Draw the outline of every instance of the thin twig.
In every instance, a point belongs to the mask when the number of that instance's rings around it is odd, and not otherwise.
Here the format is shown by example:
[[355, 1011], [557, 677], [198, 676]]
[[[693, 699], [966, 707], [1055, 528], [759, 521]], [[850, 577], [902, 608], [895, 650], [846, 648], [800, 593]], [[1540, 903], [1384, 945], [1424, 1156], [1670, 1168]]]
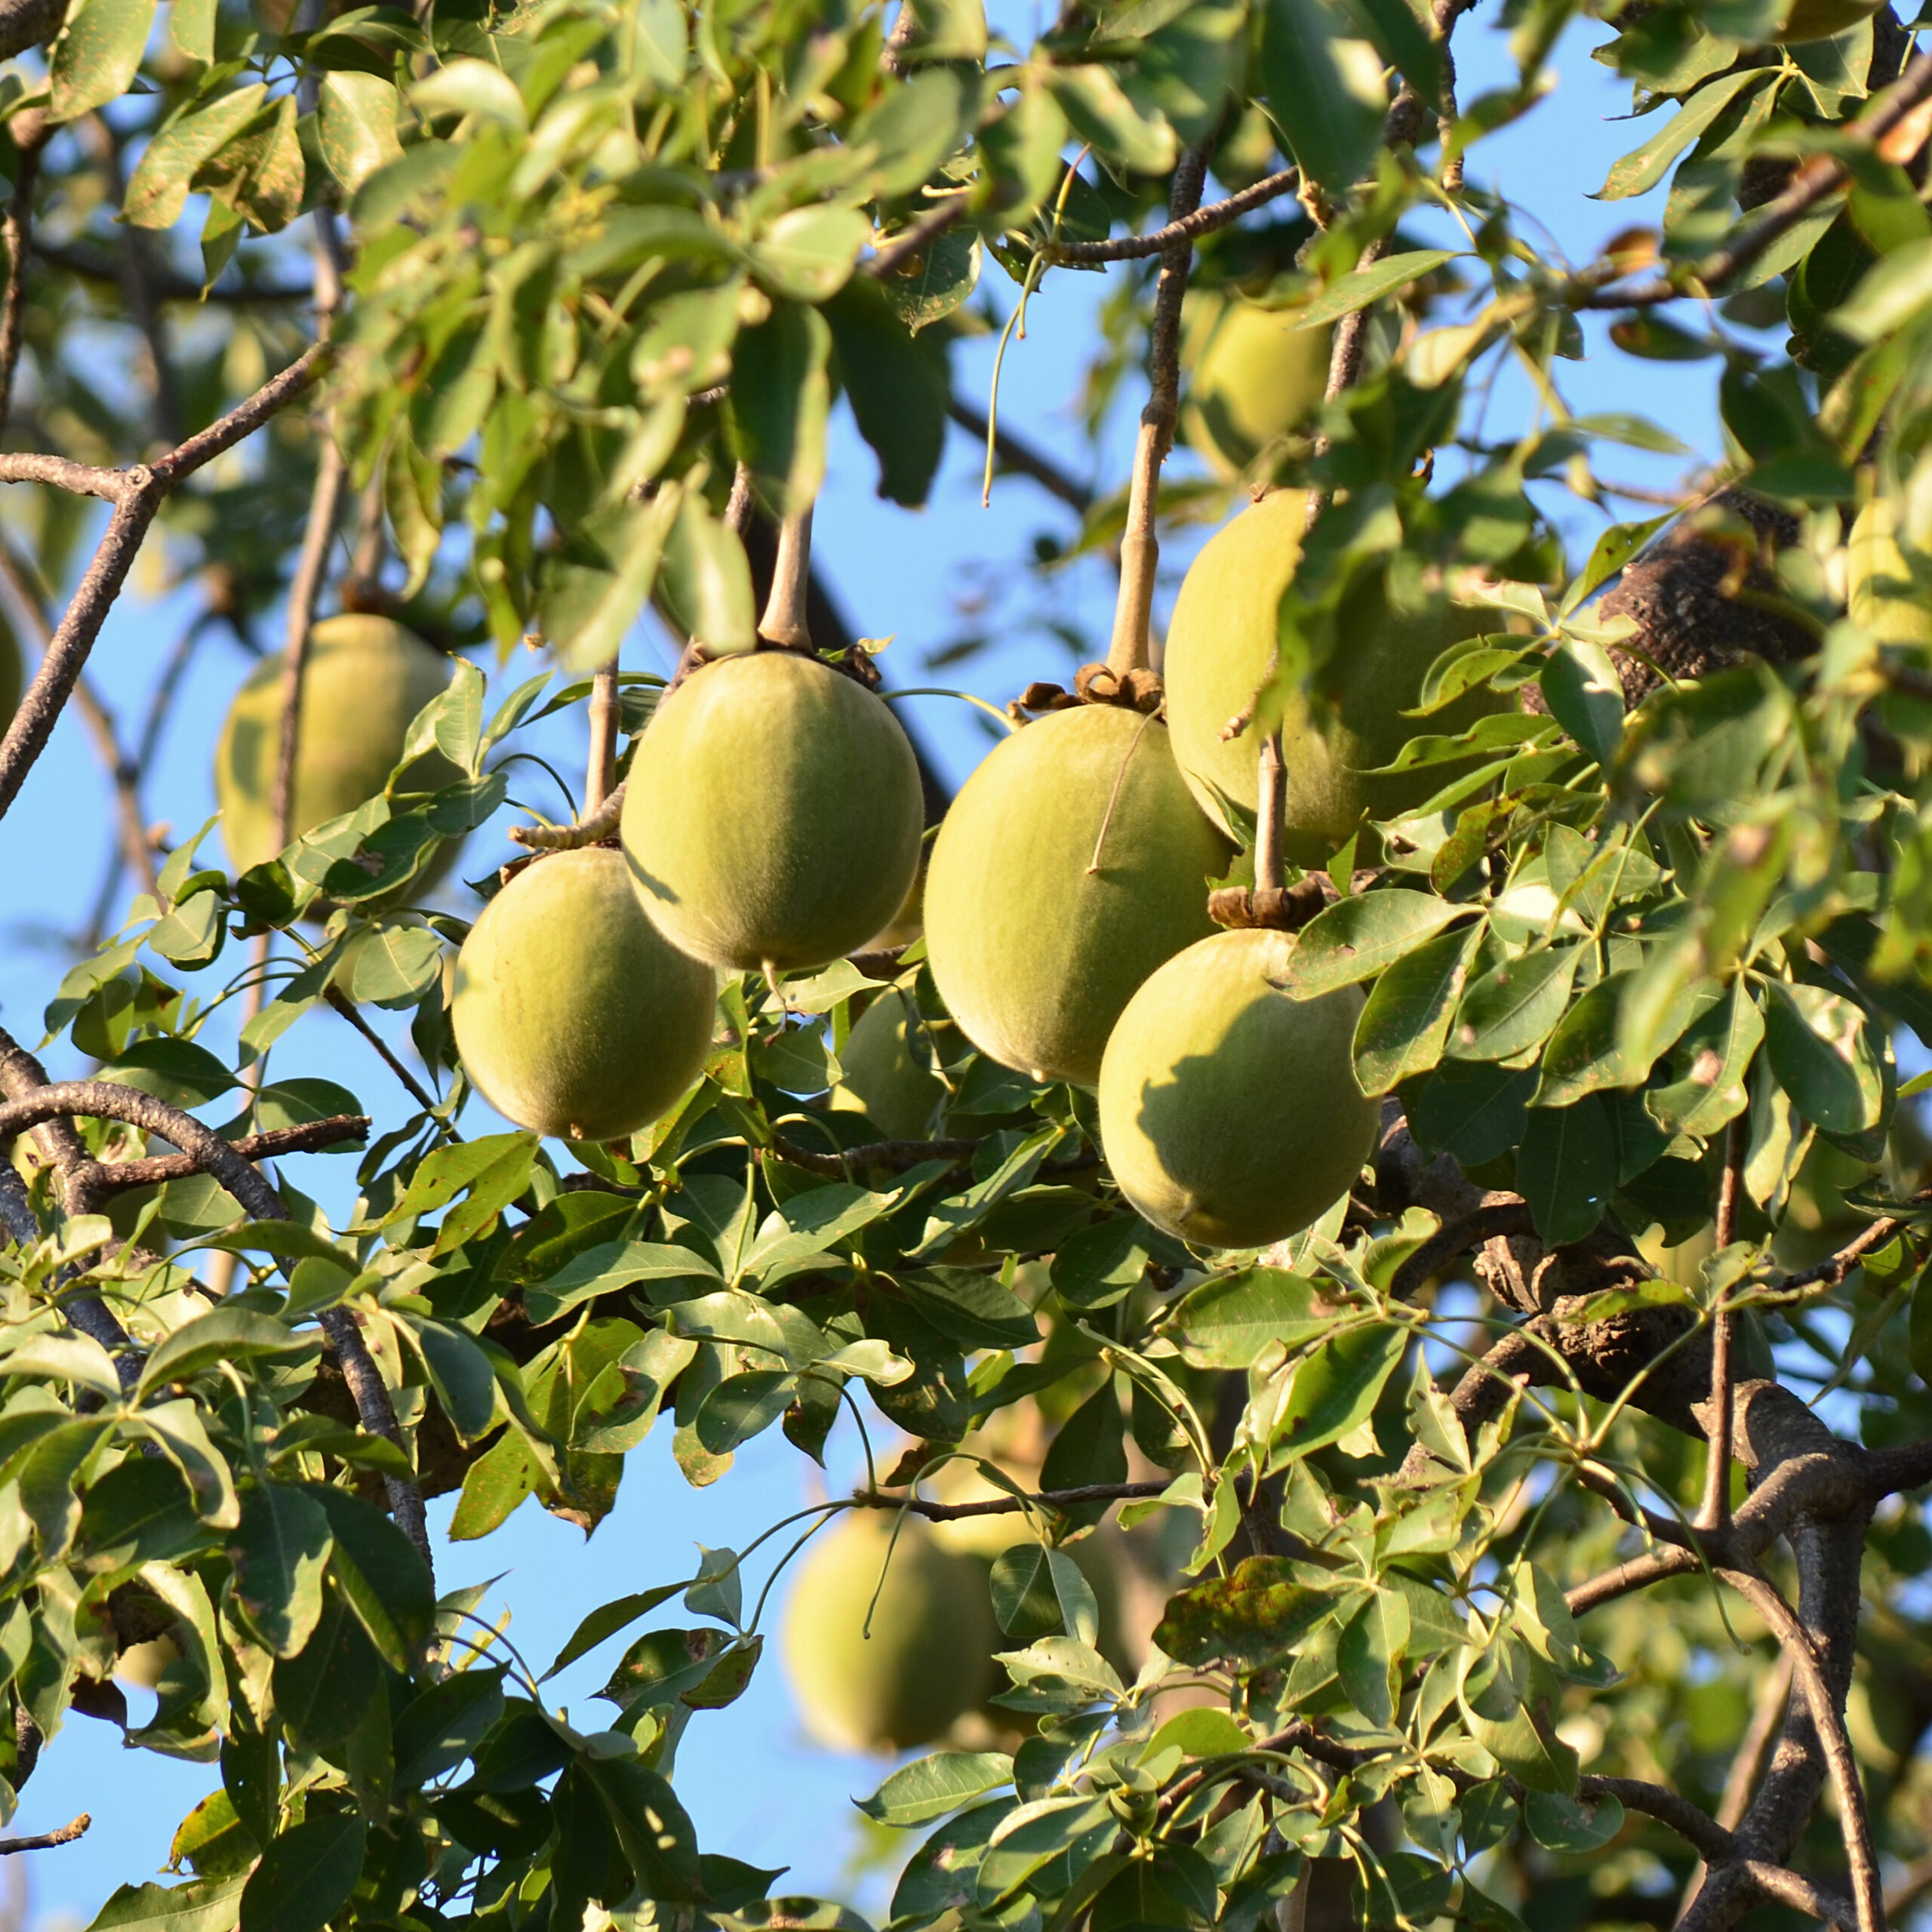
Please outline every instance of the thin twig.
[[[241, 1137], [230, 1143], [237, 1154], [254, 1163], [297, 1152], [316, 1151], [366, 1136], [372, 1124], [369, 1115], [334, 1115], [296, 1126]], [[202, 1171], [192, 1158], [184, 1154], [97, 1163], [91, 1179], [95, 1192], [104, 1195], [189, 1177]]]
[[194, 471], [245, 438], [318, 380], [326, 364], [328, 349], [318, 343], [215, 423], [151, 464], [111, 470], [38, 456], [0, 456], [0, 481], [48, 481], [113, 503], [115, 512], [54, 635], [40, 666], [0, 743], [0, 816], [10, 808], [54, 731], [109, 611], [123, 586], [148, 530], [167, 494]]
[[9, 125], [17, 148], [17, 171], [12, 195], [0, 231], [8, 256], [3, 306], [0, 306], [0, 431], [5, 429], [10, 413], [15, 377], [23, 343], [26, 258], [29, 251], [33, 198], [44, 143], [52, 129], [44, 112], [32, 112], [14, 115]]
[[1795, 1681], [1805, 1697], [1838, 1802], [1858, 1932], [1885, 1932], [1884, 1906], [1867, 1802], [1841, 1712], [1825, 1677], [1810, 1633], [1780, 1593], [1760, 1573], [1727, 1568], [1719, 1574], [1748, 1601], [1774, 1634], [1791, 1662]]
[[[1723, 1529], [1730, 1520], [1730, 1480], [1732, 1457], [1734, 1314], [1721, 1298], [1714, 1318], [1712, 1343], [1707, 1463], [1703, 1499], [1695, 1520], [1701, 1529]], [[1730, 1122], [1715, 1217], [1715, 1239], [1716, 1251], [1721, 1255], [1734, 1241], [1737, 1207], [1747, 1147], [1746, 1119], [1741, 1113]]]
[[91, 1815], [83, 1812], [65, 1826], [45, 1834], [17, 1838], [0, 1838], [0, 1857], [52, 1848], [77, 1841], [86, 1833], [91, 1824]]
[[1171, 1484], [1172, 1478], [1150, 1481], [1094, 1484], [955, 1504], [934, 1503], [909, 1496], [896, 1496], [875, 1491], [856, 1491], [850, 1500], [854, 1506], [883, 1509], [904, 1510], [937, 1522], [960, 1521], [1040, 1509], [1068, 1509], [1091, 1503], [1140, 1500], [1162, 1495]]
[[1044, 251], [1054, 263], [1097, 263], [1147, 257], [1161, 254], [1169, 245], [1182, 242], [1191, 242], [1220, 229], [1255, 208], [1297, 192], [1301, 182], [1298, 169], [1292, 167], [1272, 175], [1217, 202], [1201, 208], [1147, 234], [1094, 242], [1049, 244]]
[[[1147, 666], [1149, 655], [1149, 623], [1158, 552], [1156, 516], [1159, 472], [1173, 442], [1179, 395], [1179, 335], [1182, 306], [1192, 262], [1192, 240], [1183, 233], [1163, 246], [1150, 327], [1148, 363], [1150, 395], [1141, 414], [1121, 549], [1121, 574], [1106, 665], [1118, 679]], [[1196, 210], [1204, 183], [1212, 140], [1188, 151], [1175, 171], [1170, 197], [1171, 226]]]
[[424, 1112], [433, 1113], [440, 1103], [425, 1089], [361, 1015], [352, 1000], [340, 989], [331, 986], [323, 995], [326, 1002], [365, 1038]]
[[596, 811], [575, 823], [561, 826], [512, 826], [506, 835], [513, 841], [534, 851], [568, 851], [598, 843], [615, 835], [620, 823], [628, 777], [614, 788]]

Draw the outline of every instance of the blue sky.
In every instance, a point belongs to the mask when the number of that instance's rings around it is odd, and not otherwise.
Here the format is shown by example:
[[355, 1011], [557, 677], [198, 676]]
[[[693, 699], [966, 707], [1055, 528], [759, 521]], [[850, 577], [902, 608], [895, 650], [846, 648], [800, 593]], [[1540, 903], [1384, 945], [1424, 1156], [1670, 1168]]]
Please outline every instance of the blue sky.
[[[816, 523], [817, 553], [861, 634], [895, 638], [884, 667], [898, 685], [968, 681], [977, 694], [1001, 704], [1032, 677], [1063, 674], [1067, 660], [1040, 642], [1005, 641], [957, 672], [931, 671], [927, 660], [970, 624], [974, 603], [1014, 571], [1029, 534], [1042, 525], [1072, 535], [1072, 515], [1025, 481], [1001, 482], [989, 511], [978, 508], [981, 451], [955, 432], [930, 506], [910, 513], [874, 497], [871, 455], [841, 417]], [[684, 1484], [663, 1431], [632, 1457], [618, 1509], [592, 1540], [528, 1506], [489, 1540], [442, 1550], [444, 1587], [498, 1576], [494, 1607], [512, 1611], [511, 1638], [541, 1668], [587, 1608], [610, 1597], [690, 1574], [697, 1543], [741, 1546], [776, 1518], [824, 1494], [823, 1478], [775, 1434], [752, 1444], [724, 1483], [700, 1493]], [[873, 1787], [885, 1767], [812, 1750], [801, 1740], [774, 1658], [739, 1704], [692, 1726], [677, 1776], [706, 1848], [792, 1870], [788, 1887], [844, 1893], [859, 1842], [849, 1800]], [[66, 961], [43, 936], [75, 926], [112, 835], [108, 788], [78, 718], [66, 718], [0, 831], [0, 1020], [29, 1040]], [[177, 1820], [214, 1785], [212, 1770], [124, 1752], [107, 1726], [74, 1718], [25, 1792], [15, 1830], [42, 1831], [88, 1809], [96, 1821], [87, 1840], [31, 1860], [36, 1912], [85, 1920], [118, 1881], [154, 1875]], [[1614, 231], [1661, 213], [1661, 196], [1605, 205], [1587, 200], [1615, 158], [1651, 131], [1617, 126], [1628, 91], [1586, 55], [1604, 29], [1587, 24], [1567, 37], [1558, 92], [1527, 120], [1476, 151], [1470, 174], [1528, 204], [1566, 254], [1580, 261]], [[1071, 272], [1052, 277], [1031, 305], [1029, 337], [1008, 351], [1001, 395], [1004, 419], [1039, 446], [1077, 463], [1076, 388], [1104, 278]], [[1595, 322], [1588, 360], [1562, 371], [1574, 408], [1647, 413], [1708, 458], [1718, 452], [1712, 366], [1633, 362], [1609, 350]], [[248, 669], [237, 649], [217, 638], [198, 654], [149, 793], [149, 811], [184, 835], [214, 811], [209, 761], [223, 709]], [[123, 718], [137, 719], [183, 616], [178, 600], [147, 601], [140, 574], [97, 646], [91, 674]], [[327, 1073], [386, 1111], [399, 1099], [375, 1058], [343, 1026], [328, 1018], [301, 1029], [276, 1058], [281, 1074]], [[949, 781], [958, 783], [989, 742], [970, 706], [922, 699], [905, 706]], [[1460, 29], [1458, 54], [1465, 99], [1509, 72], [1491, 0]], [[1070, 574], [1060, 594], [1103, 641], [1112, 586], [1098, 565]], [[961, 344], [955, 367], [961, 392], [983, 405], [990, 374], [991, 337]], [[1602, 467], [1621, 479], [1666, 482], [1687, 463], [1613, 451]], [[352, 1163], [310, 1156], [291, 1176], [325, 1201], [342, 1194]], [[1527, 419], [1527, 389], [1506, 381], [1491, 406], [1490, 434], [1514, 434]], [[1103, 488], [1122, 481], [1138, 394], [1110, 427]], [[1170, 546], [1155, 614], [1159, 623], [1199, 532]], [[567, 768], [581, 769], [581, 724], [574, 718], [551, 728], [549, 745]], [[497, 832], [486, 830], [465, 857], [472, 874], [510, 854]], [[639, 633], [624, 658], [630, 668], [666, 668], [661, 642]], [[598, 1678], [588, 1666], [560, 1680], [564, 1700], [578, 1703]], [[828, 1456], [836, 1482], [856, 1461], [854, 1443], [835, 1434]], [[1580, 509], [1574, 527], [1585, 544], [1601, 520]], [[878, 1906], [884, 1888], [876, 1878], [860, 1887], [861, 1903]], [[996, 268], [988, 272], [1002, 305], [1012, 293]], [[521, 657], [505, 673], [506, 684], [535, 668]], [[82, 1070], [54, 1054], [56, 1073]]]

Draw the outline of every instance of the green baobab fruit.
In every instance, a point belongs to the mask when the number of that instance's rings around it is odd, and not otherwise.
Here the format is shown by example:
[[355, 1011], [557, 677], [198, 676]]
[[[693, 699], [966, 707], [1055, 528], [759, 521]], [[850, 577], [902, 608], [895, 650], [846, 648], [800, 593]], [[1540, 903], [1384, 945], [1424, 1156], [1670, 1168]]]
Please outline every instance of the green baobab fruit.
[[831, 1105], [836, 1110], [863, 1110], [888, 1139], [915, 1140], [925, 1135], [935, 1109], [946, 1098], [946, 1086], [931, 1068], [930, 1048], [915, 999], [899, 987], [888, 987], [876, 996], [853, 1026], [839, 1057], [844, 1079], [832, 1095]]
[[1350, 1041], [1364, 1000], [1352, 986], [1302, 1003], [1281, 990], [1295, 941], [1285, 933], [1254, 930], [1223, 932], [1189, 947], [1152, 974], [1128, 1005], [1109, 1042], [1098, 1094], [1101, 1142], [1112, 1175], [1129, 1201], [1149, 1222], [1198, 1247], [1252, 1247], [1281, 1240], [1313, 1223], [1352, 1184], [1374, 1143], [1379, 1112], [1353, 1078]]
[[1213, 929], [1206, 912], [1207, 880], [1227, 871], [1229, 848], [1195, 808], [1175, 762], [1165, 725], [1118, 706], [1085, 705], [1050, 714], [1001, 743], [971, 775], [943, 820], [930, 865], [924, 906], [930, 964], [943, 999], [969, 1038], [992, 1059], [1038, 1078], [1094, 1084], [1113, 1021], [1142, 981], [1162, 961]]
[[[419, 711], [445, 689], [451, 674], [451, 660], [398, 624], [378, 615], [347, 613], [318, 622], [309, 632], [296, 743], [290, 835], [294, 838], [356, 808], [383, 790], [402, 752], [409, 726]], [[229, 857], [238, 874], [266, 862], [278, 853], [274, 795], [281, 734], [283, 653], [263, 659], [231, 705], [216, 751], [215, 784]], [[407, 780], [411, 789], [436, 789], [462, 775], [451, 761], [433, 752], [414, 761]]]
[[1231, 479], [1247, 469], [1270, 442], [1308, 422], [1324, 396], [1330, 358], [1330, 331], [1324, 328], [1296, 330], [1287, 315], [1266, 310], [1235, 297], [1204, 292], [1187, 297], [1180, 358], [1190, 379], [1180, 417], [1180, 435], [1222, 478]]
[[[1340, 688], [1328, 715], [1319, 718], [1303, 694], [1291, 697], [1281, 724], [1286, 784], [1284, 856], [1295, 864], [1321, 864], [1350, 836], [1364, 812], [1384, 820], [1418, 806], [1454, 776], [1460, 766], [1435, 764], [1407, 773], [1372, 775], [1371, 769], [1391, 762], [1413, 734], [1455, 735], [1486, 712], [1508, 708], [1508, 697], [1479, 688], [1423, 719], [1402, 715], [1417, 703], [1429, 666], [1454, 641], [1502, 626], [1498, 615], [1437, 604], [1417, 612], [1397, 608], [1374, 581], [1340, 612]], [[1303, 492], [1284, 490], [1269, 494], [1236, 516], [1204, 546], [1184, 578], [1168, 636], [1164, 672], [1174, 755], [1202, 809], [1230, 832], [1251, 819], [1257, 805], [1259, 739], [1251, 723], [1224, 740], [1223, 729], [1248, 712], [1275, 660], [1278, 605], [1298, 562], [1306, 509]]]
[[992, 1654], [999, 1645], [982, 1564], [943, 1548], [921, 1520], [904, 1519], [887, 1566], [894, 1522], [887, 1513], [857, 1510], [821, 1535], [806, 1554], [786, 1608], [780, 1639], [786, 1671], [806, 1730], [826, 1747], [849, 1751], [899, 1751], [936, 1740], [992, 1687]]
[[659, 707], [638, 746], [629, 780], [621, 832], [624, 849], [653, 919], [685, 951], [720, 968], [781, 970], [819, 964], [863, 947], [898, 914], [915, 880], [924, 818], [915, 753], [886, 703], [857, 682], [801, 652], [762, 651], [721, 658], [702, 668]]
[[457, 1045], [468, 1077], [501, 1114], [526, 1131], [583, 1140], [620, 1139], [660, 1118], [700, 1076], [712, 1039], [715, 987], [712, 970], [676, 949], [656, 929], [633, 891], [620, 854], [593, 847], [546, 856], [525, 868], [491, 901], [462, 946], [456, 964], [451, 1016]]

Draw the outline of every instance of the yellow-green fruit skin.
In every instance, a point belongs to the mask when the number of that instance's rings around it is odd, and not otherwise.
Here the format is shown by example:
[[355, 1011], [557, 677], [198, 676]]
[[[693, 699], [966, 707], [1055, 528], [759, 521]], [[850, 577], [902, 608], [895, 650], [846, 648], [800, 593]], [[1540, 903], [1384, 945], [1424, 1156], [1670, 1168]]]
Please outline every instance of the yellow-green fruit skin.
[[[991, 1690], [999, 1635], [992, 1614], [984, 1565], [943, 1548], [917, 1519], [904, 1521], [875, 1608], [871, 1606], [892, 1537], [890, 1517], [855, 1511], [814, 1542], [801, 1564], [781, 1629], [781, 1649], [788, 1678], [806, 1731], [823, 1746], [844, 1751], [900, 1751], [936, 1740]], [[870, 1638], [863, 1634], [870, 1608]]]
[[593, 847], [543, 857], [518, 873], [488, 906], [460, 950], [451, 1008], [456, 1043], [468, 1076], [501, 1115], [528, 1131], [587, 1140], [619, 1139], [658, 1120], [699, 1078], [711, 1042], [716, 985], [712, 969], [673, 948], [655, 928], [634, 892], [620, 854]]
[[1167, 958], [1214, 929], [1206, 912], [1207, 880], [1227, 872], [1231, 849], [1196, 808], [1175, 762], [1165, 725], [1128, 709], [1100, 704], [1052, 712], [1001, 743], [976, 770], [951, 805], [934, 847], [925, 894], [926, 936], [931, 971], [948, 1009], [977, 1048], [1001, 1063], [1038, 1077], [1093, 1085], [1113, 1022], [1143, 980]]
[[884, 702], [853, 680], [799, 653], [772, 650], [721, 658], [700, 669], [662, 704], [641, 740], [627, 785], [621, 841], [653, 917], [672, 941], [695, 957], [725, 969], [817, 966], [862, 947], [898, 914], [915, 878], [924, 814], [917, 761], [906, 736]]
[[944, 1084], [931, 1069], [930, 1049], [912, 998], [900, 989], [890, 986], [875, 997], [854, 1025], [839, 1056], [844, 1081], [832, 1094], [831, 1105], [835, 1110], [862, 1110], [888, 1138], [912, 1140], [924, 1137], [935, 1109], [946, 1095]]
[[1295, 941], [1285, 933], [1255, 930], [1223, 932], [1187, 949], [1150, 977], [1128, 1005], [1109, 1043], [1099, 1087], [1100, 1134], [1109, 1166], [1126, 1198], [1148, 1221], [1193, 1245], [1211, 1247], [1257, 1247], [1290, 1236], [1316, 1220], [1352, 1184], [1374, 1143], [1378, 1109], [1355, 1084], [1349, 1048], [1363, 998], [1352, 986], [1299, 1003], [1281, 990]]
[[1882, 0], [1796, 0], [1787, 14], [1783, 28], [1774, 38], [1783, 45], [1796, 45], [1834, 37], [1875, 15]]
[[1294, 329], [1288, 317], [1235, 298], [1204, 294], [1188, 297], [1181, 355], [1190, 379], [1179, 420], [1182, 437], [1222, 478], [1231, 480], [1249, 466], [1270, 442], [1309, 421], [1324, 398], [1330, 358], [1330, 332], [1327, 328]]
[[[453, 669], [451, 660], [392, 620], [367, 614], [346, 614], [317, 623], [310, 632], [304, 666], [294, 781], [292, 838], [355, 809], [382, 791], [401, 753], [409, 725], [418, 712], [447, 687]], [[273, 796], [281, 741], [282, 653], [265, 658], [250, 675], [231, 706], [217, 745], [214, 780], [229, 857], [238, 874], [266, 861], [278, 853]], [[450, 761], [432, 753], [413, 764], [408, 780], [411, 789], [437, 789], [462, 776]]]
[[[1401, 774], [1365, 775], [1394, 758], [1413, 734], [1453, 735], [1511, 700], [1487, 690], [1474, 691], [1426, 718], [1406, 718], [1436, 657], [1457, 639], [1501, 626], [1495, 614], [1438, 605], [1413, 614], [1392, 609], [1377, 589], [1343, 611], [1340, 691], [1329, 717], [1318, 723], [1304, 697], [1291, 698], [1281, 724], [1286, 777], [1284, 857], [1297, 865], [1324, 863], [1354, 831], [1363, 811], [1383, 820], [1419, 806], [1448, 781], [1457, 768], [1433, 765]], [[1258, 741], [1251, 724], [1227, 740], [1220, 735], [1231, 720], [1247, 712], [1274, 660], [1278, 605], [1298, 563], [1306, 506], [1302, 491], [1274, 491], [1235, 516], [1205, 545], [1185, 577], [1168, 633], [1163, 670], [1175, 758], [1203, 811], [1232, 832], [1241, 812], [1252, 817], [1258, 801]]]

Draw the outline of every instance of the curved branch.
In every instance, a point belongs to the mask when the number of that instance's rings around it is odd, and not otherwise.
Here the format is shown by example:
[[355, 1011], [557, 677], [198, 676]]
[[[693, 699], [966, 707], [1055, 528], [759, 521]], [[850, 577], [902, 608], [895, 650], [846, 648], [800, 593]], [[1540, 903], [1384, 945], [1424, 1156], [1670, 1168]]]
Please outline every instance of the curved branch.
[[[329, 1116], [295, 1127], [244, 1137], [226, 1144], [251, 1163], [300, 1152], [316, 1151], [366, 1135], [373, 1123], [368, 1115]], [[104, 1196], [186, 1177], [202, 1171], [192, 1156], [185, 1154], [172, 1156], [154, 1156], [125, 1161], [94, 1163], [88, 1178], [95, 1194]]]
[[[0, 1104], [0, 1146], [22, 1131], [77, 1115], [118, 1121], [161, 1137], [180, 1148], [199, 1171], [211, 1177], [256, 1220], [287, 1220], [291, 1217], [278, 1193], [235, 1148], [192, 1116], [137, 1090], [107, 1081], [54, 1082]], [[408, 1454], [392, 1404], [352, 1315], [337, 1307], [321, 1312], [318, 1321], [335, 1354], [364, 1426]], [[389, 1475], [384, 1478], [392, 1512], [434, 1574], [421, 1494], [413, 1481]]]

